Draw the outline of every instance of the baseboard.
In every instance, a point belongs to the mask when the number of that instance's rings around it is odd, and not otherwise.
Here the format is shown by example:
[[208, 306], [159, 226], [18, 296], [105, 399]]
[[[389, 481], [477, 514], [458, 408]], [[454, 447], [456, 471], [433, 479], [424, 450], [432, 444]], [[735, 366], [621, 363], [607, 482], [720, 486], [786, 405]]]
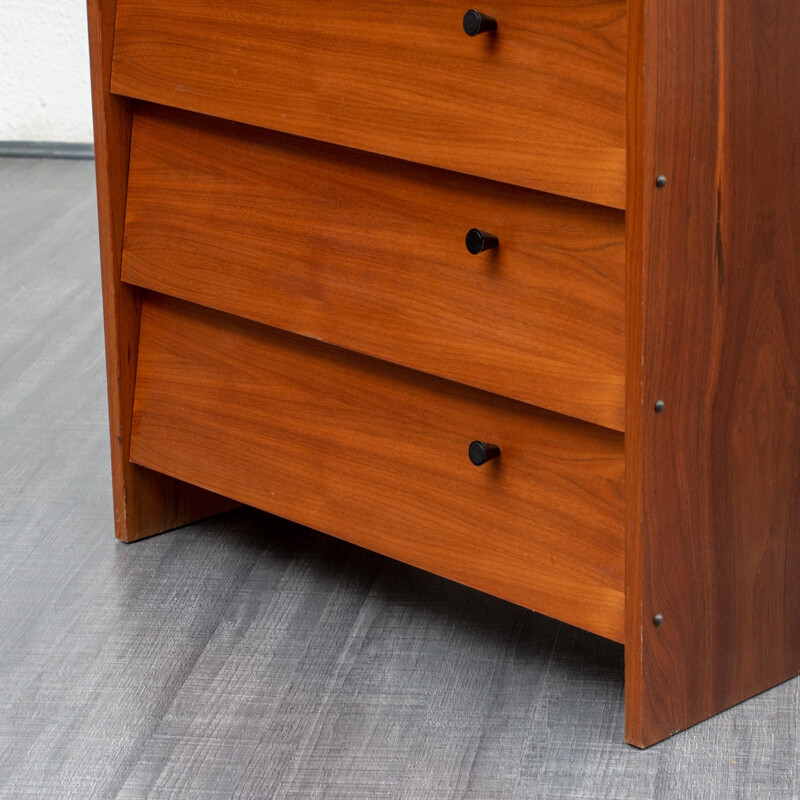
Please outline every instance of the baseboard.
[[52, 142], [33, 141], [0, 141], [0, 157], [83, 159], [94, 159], [94, 149], [92, 143]]

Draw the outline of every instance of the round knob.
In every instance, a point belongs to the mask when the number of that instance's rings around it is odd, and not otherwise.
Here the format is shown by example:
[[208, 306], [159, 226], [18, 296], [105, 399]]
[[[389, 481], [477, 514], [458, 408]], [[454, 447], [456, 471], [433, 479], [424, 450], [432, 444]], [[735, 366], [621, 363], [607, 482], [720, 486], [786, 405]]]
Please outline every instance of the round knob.
[[496, 248], [499, 244], [498, 237], [494, 235], [473, 227], [466, 235], [466, 247], [470, 253], [476, 255], [488, 249]]
[[476, 440], [470, 443], [468, 452], [470, 460], [475, 466], [480, 466], [489, 461], [500, 456], [500, 448], [497, 444], [492, 444]]
[[463, 25], [465, 33], [470, 36], [475, 36], [479, 34], [497, 29], [497, 21], [492, 17], [473, 9], [465, 13], [463, 20]]

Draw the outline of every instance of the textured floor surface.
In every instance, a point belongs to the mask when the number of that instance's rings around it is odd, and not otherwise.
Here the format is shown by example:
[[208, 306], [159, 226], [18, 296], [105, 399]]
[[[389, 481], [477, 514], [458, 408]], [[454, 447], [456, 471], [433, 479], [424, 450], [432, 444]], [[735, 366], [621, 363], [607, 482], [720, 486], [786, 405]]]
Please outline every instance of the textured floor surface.
[[127, 547], [113, 538], [93, 162], [0, 159], [0, 798], [339, 798], [522, 799], [711, 798], [769, 800], [800, 797], [800, 680], [791, 681], [643, 753], [623, 744], [623, 647], [256, 511], [242, 510]]

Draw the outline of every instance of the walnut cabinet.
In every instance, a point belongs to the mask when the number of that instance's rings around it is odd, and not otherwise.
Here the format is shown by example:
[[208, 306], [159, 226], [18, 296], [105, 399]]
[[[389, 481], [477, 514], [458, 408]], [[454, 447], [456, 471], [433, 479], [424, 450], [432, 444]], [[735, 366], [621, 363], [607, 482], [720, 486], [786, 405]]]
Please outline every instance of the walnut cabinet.
[[411, 0], [402, 9], [387, 0], [88, 0], [116, 531], [128, 543], [246, 502], [625, 644], [627, 742], [649, 745], [800, 673], [800, 199], [800, 4], [770, 0], [489, 0], [478, 7]]

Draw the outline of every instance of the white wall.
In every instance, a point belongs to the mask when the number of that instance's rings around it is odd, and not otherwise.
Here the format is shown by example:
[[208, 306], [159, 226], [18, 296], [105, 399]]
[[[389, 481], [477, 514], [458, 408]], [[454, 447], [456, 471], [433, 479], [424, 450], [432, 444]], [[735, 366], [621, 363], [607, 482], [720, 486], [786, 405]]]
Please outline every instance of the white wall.
[[77, 142], [90, 142], [92, 137], [86, 6], [85, 0], [0, 0], [2, 19], [0, 23], [0, 140], [19, 140]]

